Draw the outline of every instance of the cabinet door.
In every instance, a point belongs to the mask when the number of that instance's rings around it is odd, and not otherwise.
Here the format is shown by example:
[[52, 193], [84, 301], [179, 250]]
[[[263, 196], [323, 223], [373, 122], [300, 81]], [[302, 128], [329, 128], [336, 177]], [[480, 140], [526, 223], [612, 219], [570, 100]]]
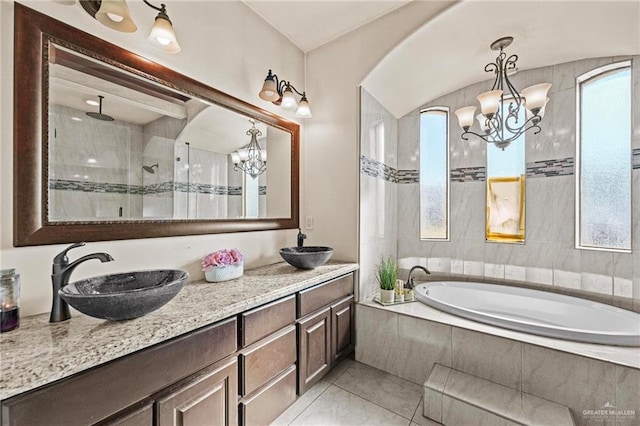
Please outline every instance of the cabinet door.
[[161, 426], [190, 426], [237, 425], [237, 358], [233, 356], [212, 366], [171, 388], [166, 395], [158, 399], [156, 403], [156, 425]]
[[131, 410], [127, 410], [120, 415], [116, 415], [114, 419], [112, 419], [98, 424], [101, 426], [153, 426], [153, 404], [149, 402], [141, 407]]
[[331, 356], [330, 349], [331, 345], [330, 336], [331, 331], [330, 324], [330, 308], [328, 307], [315, 314], [306, 317], [298, 321], [299, 363], [298, 387], [299, 385], [298, 393], [301, 395], [308, 390], [311, 386], [319, 381], [330, 368]]
[[345, 356], [352, 352], [355, 346], [354, 319], [354, 304], [353, 306], [354, 297], [351, 296], [336, 303], [331, 306], [331, 325], [332, 329], [331, 336], [331, 355], [332, 365]]

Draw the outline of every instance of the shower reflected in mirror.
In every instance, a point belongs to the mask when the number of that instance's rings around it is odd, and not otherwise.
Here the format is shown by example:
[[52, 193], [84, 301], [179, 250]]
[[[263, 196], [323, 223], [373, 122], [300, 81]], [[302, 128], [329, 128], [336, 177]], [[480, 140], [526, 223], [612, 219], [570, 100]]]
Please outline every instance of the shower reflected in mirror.
[[102, 105], [104, 97], [105, 96], [98, 95], [99, 101], [99, 111], [98, 113], [94, 112], [86, 112], [86, 115], [92, 118], [104, 121], [114, 121], [114, 118], [106, 114], [102, 114]]
[[151, 174], [155, 174], [155, 170], [154, 169], [159, 167], [159, 164], [153, 164], [155, 165], [147, 166], [143, 166], [143, 170]]

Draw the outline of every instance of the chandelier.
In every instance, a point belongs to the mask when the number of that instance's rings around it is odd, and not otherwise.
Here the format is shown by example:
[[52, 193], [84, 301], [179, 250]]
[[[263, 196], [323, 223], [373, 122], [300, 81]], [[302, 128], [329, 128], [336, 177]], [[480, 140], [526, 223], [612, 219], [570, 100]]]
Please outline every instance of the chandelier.
[[234, 164], [234, 171], [242, 170], [245, 173], [254, 179], [266, 170], [267, 154], [266, 149], [262, 150], [258, 142], [257, 137], [262, 135], [261, 131], [255, 127], [255, 120], [249, 120], [252, 125], [252, 127], [245, 133], [251, 137], [250, 143], [245, 147], [239, 149], [231, 153], [232, 160]]
[[[488, 143], [492, 143], [503, 150], [511, 143], [527, 131], [534, 130], [534, 135], [541, 131], [540, 124], [544, 115], [545, 107], [548, 101], [547, 94], [551, 85], [550, 83], [535, 84], [518, 92], [509, 79], [509, 73], [513, 73], [517, 70], [516, 65], [518, 58], [515, 54], [508, 57], [503, 50], [513, 42], [513, 37], [503, 37], [493, 42], [490, 46], [492, 50], [500, 52], [496, 59], [495, 63], [490, 63], [485, 66], [485, 72], [494, 72], [495, 78], [492, 89], [477, 96], [481, 109], [481, 114], [475, 115], [476, 107], [471, 105], [454, 111], [458, 118], [459, 124], [463, 131], [461, 138], [468, 141], [468, 134], [475, 135]], [[481, 134], [470, 130], [474, 122], [474, 115], [480, 125]]]
[[[291, 110], [296, 109], [296, 116], [302, 118], [311, 118], [312, 116], [308, 100], [305, 91], [300, 92], [288, 81], [278, 79], [278, 76], [269, 69], [268, 74], [259, 93], [259, 97], [264, 100], [269, 101], [276, 105], [278, 105], [285, 109]], [[294, 92], [301, 97], [299, 103], [296, 99]]]

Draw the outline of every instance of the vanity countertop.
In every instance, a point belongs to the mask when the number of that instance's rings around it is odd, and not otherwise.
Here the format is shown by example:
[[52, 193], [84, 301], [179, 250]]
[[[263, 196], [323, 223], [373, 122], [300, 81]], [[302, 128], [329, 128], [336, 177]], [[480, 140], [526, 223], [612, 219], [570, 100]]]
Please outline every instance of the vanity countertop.
[[111, 322], [79, 315], [66, 322], [52, 324], [48, 322], [49, 313], [22, 318], [20, 327], [13, 331], [0, 334], [0, 400], [25, 392], [178, 336], [312, 286], [356, 270], [358, 264], [331, 261], [312, 270], [299, 270], [283, 262], [247, 270], [242, 278], [220, 283], [208, 283], [202, 280], [188, 283], [176, 297], [165, 306], [150, 314], [133, 320], [118, 322]]

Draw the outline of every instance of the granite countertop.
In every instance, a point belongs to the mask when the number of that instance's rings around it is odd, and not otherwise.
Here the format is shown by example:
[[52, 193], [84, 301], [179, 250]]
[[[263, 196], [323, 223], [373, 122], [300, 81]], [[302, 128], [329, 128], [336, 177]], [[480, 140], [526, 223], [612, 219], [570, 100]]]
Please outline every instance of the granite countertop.
[[151, 314], [129, 321], [111, 322], [80, 315], [65, 322], [52, 324], [48, 322], [49, 313], [22, 318], [19, 329], [0, 334], [0, 400], [25, 392], [178, 336], [312, 286], [358, 269], [358, 264], [331, 261], [312, 270], [299, 270], [284, 262], [247, 270], [242, 278], [221, 283], [208, 283], [204, 281], [189, 282], [176, 297], [166, 305]]

